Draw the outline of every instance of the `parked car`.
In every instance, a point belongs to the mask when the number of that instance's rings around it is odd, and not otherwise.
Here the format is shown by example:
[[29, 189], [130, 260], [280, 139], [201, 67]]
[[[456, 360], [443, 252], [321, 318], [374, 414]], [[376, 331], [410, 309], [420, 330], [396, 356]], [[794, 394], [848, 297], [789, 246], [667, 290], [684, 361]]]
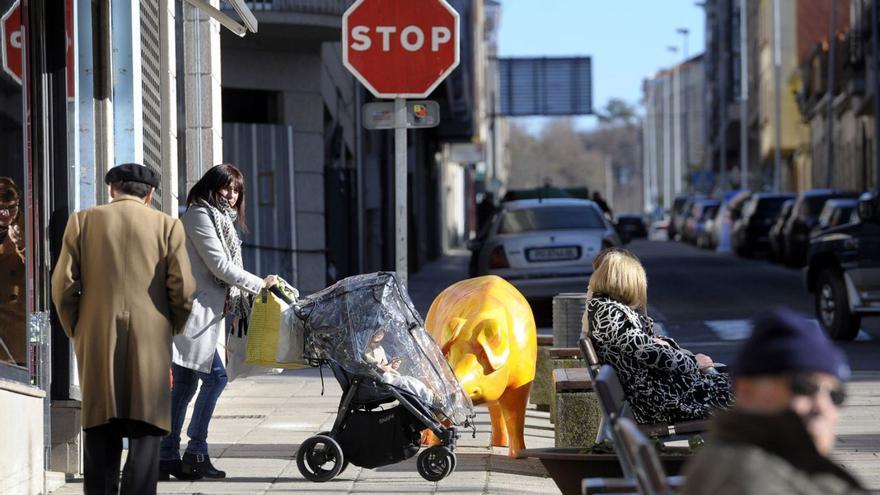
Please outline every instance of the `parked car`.
[[709, 249], [716, 249], [721, 243], [722, 231], [726, 225], [729, 237], [734, 222], [740, 218], [743, 205], [748, 200], [751, 195], [751, 191], [745, 190], [737, 190], [725, 193], [722, 203], [714, 220], [711, 224], [711, 228], [709, 236]]
[[776, 261], [781, 261], [784, 253], [784, 244], [783, 229], [793, 210], [795, 199], [789, 199], [784, 203], [771, 228], [769, 233], [770, 249], [769, 255], [771, 260]]
[[715, 223], [722, 221], [723, 214], [721, 212], [722, 203], [720, 202], [715, 206], [710, 207], [706, 212], [704, 216], [705, 220], [697, 226], [696, 241], [697, 246], [706, 249], [714, 249], [717, 245], [713, 239], [713, 234], [715, 230]]
[[621, 238], [625, 243], [632, 239], [639, 238], [646, 238], [648, 235], [647, 229], [642, 215], [636, 214], [622, 214], [617, 216], [616, 225], [617, 231]]
[[802, 192], [798, 196], [792, 212], [783, 229], [784, 249], [783, 261], [788, 265], [800, 267], [806, 265], [809, 243], [809, 233], [818, 222], [818, 217], [827, 200], [839, 198], [853, 198], [858, 196], [854, 192], [826, 189], [814, 189]]
[[732, 247], [739, 256], [749, 257], [760, 251], [766, 251], [770, 249], [769, 232], [785, 201], [794, 198], [794, 194], [782, 193], [757, 193], [752, 195], [742, 208], [741, 218], [734, 223], [732, 231]]
[[683, 235], [683, 240], [690, 243], [696, 244], [700, 232], [704, 229], [706, 221], [717, 212], [717, 210], [720, 205], [720, 201], [715, 199], [700, 199], [695, 201], [692, 207], [692, 211], [686, 222], [685, 229]]
[[515, 200], [504, 204], [488, 227], [483, 238], [470, 241], [467, 247], [475, 253], [476, 275], [495, 274], [511, 282], [529, 300], [549, 299], [562, 292], [584, 292], [592, 271], [592, 261], [601, 249], [621, 245], [621, 240], [614, 227], [603, 215], [601, 209], [592, 201], [576, 199]]
[[811, 238], [828, 229], [842, 225], [851, 222], [851, 217], [857, 206], [857, 199], [844, 198], [842, 199], [831, 199], [826, 202], [818, 218], [818, 222], [815, 227], [811, 230]]
[[880, 200], [876, 192], [864, 193], [859, 199], [857, 207], [860, 222], [844, 224], [824, 231], [810, 241], [805, 279], [807, 288], [814, 296], [814, 303], [817, 319], [832, 338], [840, 340], [852, 340], [858, 335], [862, 317], [880, 315]]
[[676, 216], [674, 221], [675, 235], [675, 239], [681, 241], [686, 241], [686, 230], [688, 221], [694, 213], [694, 204], [699, 200], [704, 198], [704, 196], [690, 196], [685, 199], [679, 212]]
[[680, 218], [684, 215], [686, 204], [689, 198], [687, 195], [679, 195], [674, 198], [669, 215], [670, 216], [667, 231], [669, 240], [676, 240], [680, 232], [679, 228], [680, 226]]

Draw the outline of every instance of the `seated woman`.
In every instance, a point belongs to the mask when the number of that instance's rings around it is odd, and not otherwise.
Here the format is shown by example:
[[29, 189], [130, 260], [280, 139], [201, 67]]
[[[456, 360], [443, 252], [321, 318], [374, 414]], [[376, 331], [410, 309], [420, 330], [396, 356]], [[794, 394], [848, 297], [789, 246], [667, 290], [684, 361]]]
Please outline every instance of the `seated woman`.
[[730, 379], [726, 374], [714, 372], [712, 359], [703, 354], [694, 354], [678, 346], [673, 339], [654, 337], [653, 320], [646, 315], [647, 299], [647, 279], [644, 269], [638, 259], [628, 251], [618, 250], [605, 254], [597, 270], [593, 273], [589, 285], [592, 295], [587, 304], [587, 317], [589, 325], [589, 336], [601, 362], [611, 365], [617, 373], [638, 423], [676, 422], [706, 418], [713, 409], [729, 407], [733, 401]]
[[403, 375], [398, 371], [402, 361], [400, 358], [389, 359], [381, 343], [384, 338], [386, 332], [384, 328], [380, 328], [373, 334], [364, 354], [365, 360], [378, 368], [378, 372], [382, 375], [383, 382], [404, 390], [418, 397], [428, 405], [438, 405], [440, 398], [421, 381], [415, 377]]

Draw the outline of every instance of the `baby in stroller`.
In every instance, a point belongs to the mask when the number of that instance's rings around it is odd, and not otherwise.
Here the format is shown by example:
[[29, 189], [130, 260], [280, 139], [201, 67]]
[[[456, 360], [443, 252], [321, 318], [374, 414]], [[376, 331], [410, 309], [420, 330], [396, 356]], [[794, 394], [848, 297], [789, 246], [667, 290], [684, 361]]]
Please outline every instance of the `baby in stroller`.
[[434, 407], [438, 407], [441, 403], [441, 398], [437, 395], [420, 380], [412, 376], [402, 375], [399, 370], [402, 360], [399, 356], [389, 360], [381, 343], [387, 333], [384, 327], [377, 330], [373, 335], [364, 354], [365, 360], [369, 363], [375, 365], [381, 374], [384, 382], [388, 384], [402, 389], [416, 396], [424, 402]]

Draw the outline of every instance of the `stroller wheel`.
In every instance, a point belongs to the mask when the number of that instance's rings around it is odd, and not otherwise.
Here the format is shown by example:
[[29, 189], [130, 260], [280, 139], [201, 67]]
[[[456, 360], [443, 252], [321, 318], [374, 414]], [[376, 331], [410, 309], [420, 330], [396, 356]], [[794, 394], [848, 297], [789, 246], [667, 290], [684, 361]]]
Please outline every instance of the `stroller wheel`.
[[[344, 472], [349, 465], [349, 460], [343, 456], [343, 463], [341, 468], [337, 474], [335, 475], [338, 476]], [[326, 436], [332, 438], [331, 432], [327, 431], [322, 431], [324, 432], [320, 432], [316, 435], [321, 436]]]
[[456, 463], [456, 455], [448, 448], [441, 445], [435, 445], [427, 449], [420, 454], [417, 461], [417, 468], [420, 475], [428, 481], [436, 482], [450, 475], [454, 470]]
[[331, 480], [341, 472], [344, 467], [344, 459], [342, 450], [339, 444], [329, 436], [319, 435], [308, 438], [301, 444], [297, 452], [297, 465], [302, 475], [311, 482], [323, 482]]

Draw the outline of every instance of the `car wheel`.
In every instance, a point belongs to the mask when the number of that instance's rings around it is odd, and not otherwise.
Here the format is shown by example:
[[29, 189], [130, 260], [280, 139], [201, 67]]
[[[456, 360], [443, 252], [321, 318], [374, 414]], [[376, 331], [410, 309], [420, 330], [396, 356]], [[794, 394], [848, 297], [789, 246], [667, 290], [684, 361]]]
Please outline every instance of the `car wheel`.
[[815, 302], [816, 315], [830, 337], [836, 340], [853, 340], [857, 335], [860, 328], [861, 318], [850, 311], [845, 284], [842, 276], [838, 271], [831, 269], [825, 269], [819, 274]]

